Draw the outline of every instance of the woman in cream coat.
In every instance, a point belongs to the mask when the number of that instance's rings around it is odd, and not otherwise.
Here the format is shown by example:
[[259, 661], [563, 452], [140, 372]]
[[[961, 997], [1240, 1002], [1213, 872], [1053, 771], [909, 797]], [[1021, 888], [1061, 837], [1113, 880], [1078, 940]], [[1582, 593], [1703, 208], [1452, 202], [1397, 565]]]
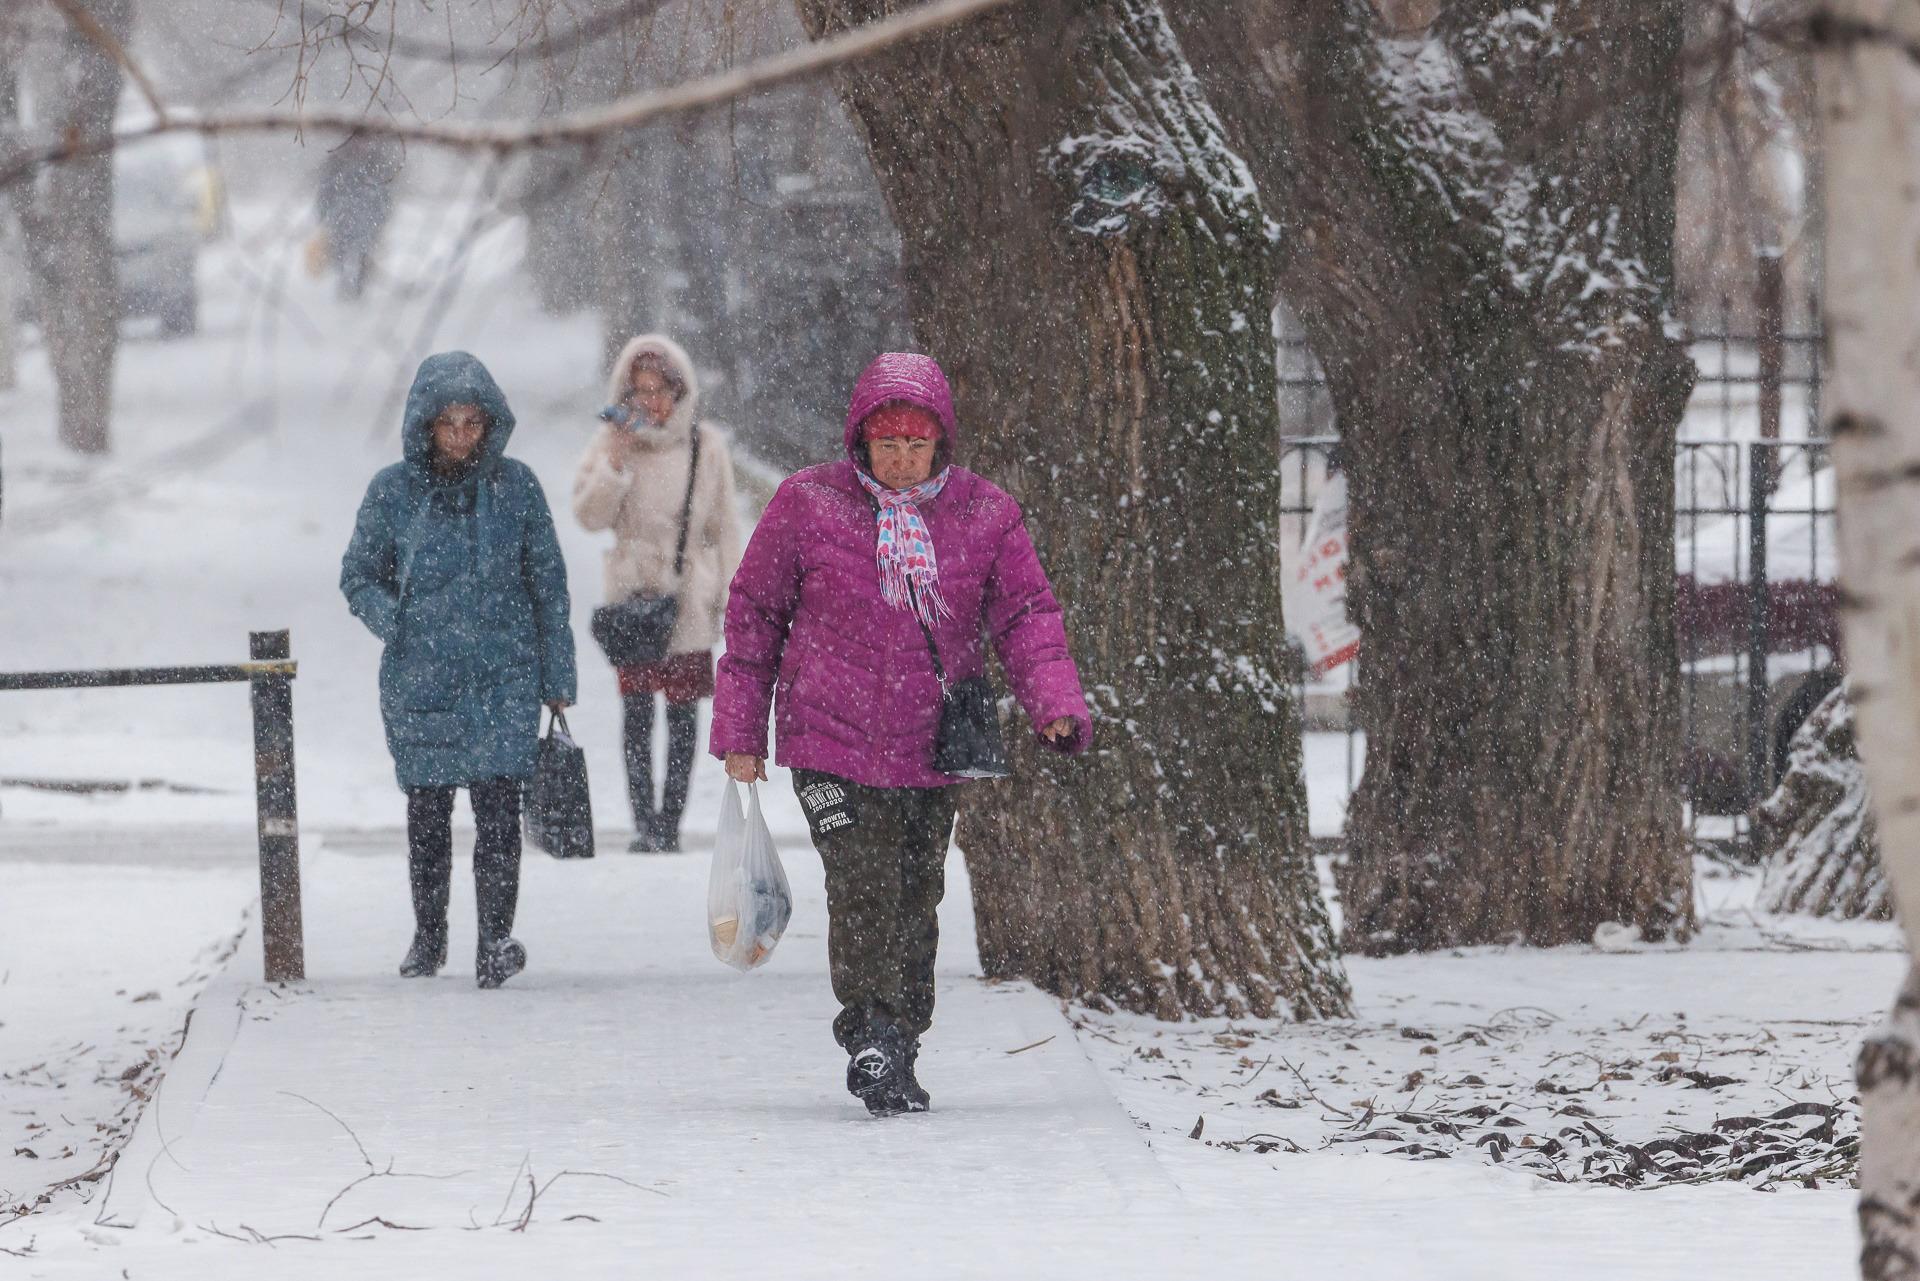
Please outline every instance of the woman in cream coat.
[[[639, 593], [678, 596], [679, 612], [666, 659], [617, 669], [624, 710], [625, 758], [636, 833], [631, 849], [637, 852], [677, 852], [696, 741], [698, 703], [714, 693], [713, 647], [719, 643], [729, 580], [739, 559], [741, 539], [727, 436], [712, 424], [699, 421], [699, 385], [691, 360], [677, 344], [662, 335], [646, 335], [630, 340], [611, 369], [606, 422], [583, 456], [573, 489], [573, 510], [583, 528], [613, 531], [615, 541], [604, 558], [606, 600], [612, 604]], [[655, 805], [653, 734], [656, 694], [666, 699], [668, 749], [664, 794]], [[676, 577], [674, 564], [682, 511], [687, 507], [690, 466], [694, 473], [683, 571]]]

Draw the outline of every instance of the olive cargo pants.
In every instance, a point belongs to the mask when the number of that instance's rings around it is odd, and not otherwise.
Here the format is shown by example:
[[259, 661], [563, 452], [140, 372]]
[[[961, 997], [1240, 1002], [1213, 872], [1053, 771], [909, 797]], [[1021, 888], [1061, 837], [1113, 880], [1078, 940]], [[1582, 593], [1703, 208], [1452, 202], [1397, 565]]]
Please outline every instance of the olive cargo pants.
[[795, 770], [794, 782], [824, 866], [829, 910], [829, 959], [833, 990], [842, 1007], [833, 1024], [838, 1044], [852, 1051], [890, 1024], [914, 1041], [930, 1027], [934, 1001], [934, 970], [938, 939], [937, 908], [944, 894], [944, 864], [956, 817], [952, 788], [873, 788], [817, 772]]

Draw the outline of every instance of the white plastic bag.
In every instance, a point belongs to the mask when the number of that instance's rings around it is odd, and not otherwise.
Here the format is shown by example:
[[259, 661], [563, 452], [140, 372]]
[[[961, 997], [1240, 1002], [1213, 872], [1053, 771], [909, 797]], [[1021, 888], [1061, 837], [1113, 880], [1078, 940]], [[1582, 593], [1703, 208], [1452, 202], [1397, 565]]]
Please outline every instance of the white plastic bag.
[[766, 962], [792, 917], [791, 889], [761, 810], [756, 785], [748, 784], [749, 804], [743, 814], [738, 783], [729, 780], [722, 804], [709, 883], [708, 914], [710, 944], [717, 959], [744, 973]]

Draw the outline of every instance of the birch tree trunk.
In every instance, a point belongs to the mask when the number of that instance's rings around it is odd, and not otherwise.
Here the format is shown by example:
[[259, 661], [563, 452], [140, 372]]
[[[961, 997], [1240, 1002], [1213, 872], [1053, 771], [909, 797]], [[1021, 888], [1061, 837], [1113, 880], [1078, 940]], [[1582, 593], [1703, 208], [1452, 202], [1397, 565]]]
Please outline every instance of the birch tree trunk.
[[[1854, 37], [1848, 24], [1859, 19], [1911, 41], [1920, 36], [1914, 7], [1891, 0], [1853, 0], [1827, 5], [1818, 68], [1825, 148], [1828, 243], [1825, 296], [1829, 357], [1824, 403], [1837, 471], [1845, 643], [1857, 736], [1880, 837], [1881, 856], [1912, 954], [1920, 949], [1920, 615], [1920, 315], [1913, 303], [1920, 294], [1920, 71], [1890, 39]], [[1911, 967], [1887, 1023], [1864, 1044], [1857, 1066], [1863, 1113], [1860, 1215], [1863, 1275], [1871, 1281], [1920, 1278], [1920, 974]]]
[[[1036, 0], [853, 69], [841, 83], [900, 232], [910, 309], [919, 340], [953, 376], [962, 425], [961, 459], [1019, 497], [1059, 595], [1093, 708], [1094, 752], [1076, 761], [1040, 754], [1024, 721], [1012, 725], [1016, 778], [967, 788], [959, 836], [973, 882], [982, 964], [989, 976], [1029, 978], [1053, 993], [1154, 1014], [1340, 1015], [1350, 1001], [1309, 855], [1297, 709], [1280, 663], [1284, 648], [1276, 551], [1278, 426], [1270, 329], [1270, 230], [1242, 164], [1224, 142], [1158, 5], [1150, 0]], [[797, 0], [813, 37], [905, 7], [889, 0]]]
[[1691, 875], [1683, 833], [1673, 624], [1673, 445], [1694, 373], [1683, 344], [1670, 330], [1675, 153], [1679, 113], [1680, 0], [1580, 0], [1529, 10], [1487, 0], [1371, 6], [1363, 0], [1183, 0], [1168, 11], [1281, 227], [1280, 282], [1329, 378], [1349, 481], [1353, 571], [1348, 598], [1364, 637], [1356, 713], [1368, 737], [1366, 773], [1350, 810], [1341, 889], [1349, 948], [1380, 953], [1521, 940], [1546, 945], [1588, 940], [1603, 922], [1627, 922], [1654, 939], [1691, 929]]

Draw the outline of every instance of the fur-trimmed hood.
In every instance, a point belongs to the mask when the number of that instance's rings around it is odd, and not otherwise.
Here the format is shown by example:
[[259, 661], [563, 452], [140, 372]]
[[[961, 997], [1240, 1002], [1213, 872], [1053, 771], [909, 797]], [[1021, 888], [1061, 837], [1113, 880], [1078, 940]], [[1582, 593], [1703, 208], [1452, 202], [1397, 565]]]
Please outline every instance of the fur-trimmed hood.
[[633, 364], [644, 354], [656, 355], [674, 372], [686, 389], [666, 423], [658, 428], [642, 422], [632, 430], [643, 441], [686, 442], [699, 416], [701, 392], [698, 376], [691, 358], [679, 344], [663, 334], [645, 334], [631, 339], [622, 349], [609, 372], [607, 398], [608, 405], [619, 405], [628, 394]]

